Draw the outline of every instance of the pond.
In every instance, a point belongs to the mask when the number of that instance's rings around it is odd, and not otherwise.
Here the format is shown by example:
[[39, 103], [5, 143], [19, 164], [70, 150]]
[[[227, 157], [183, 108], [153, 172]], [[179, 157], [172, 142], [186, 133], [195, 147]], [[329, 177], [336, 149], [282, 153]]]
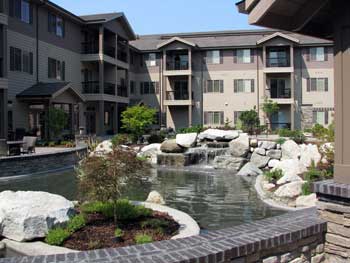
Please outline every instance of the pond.
[[[284, 212], [268, 206], [259, 199], [252, 184], [235, 175], [225, 172], [208, 169], [201, 170], [196, 167], [184, 170], [154, 169], [147, 180], [130, 186], [124, 196], [132, 200], [145, 200], [150, 191], [155, 190], [161, 193], [165, 200], [168, 206], [181, 210], [191, 215], [199, 224], [203, 230], [213, 230], [220, 229], [237, 225], [282, 214]], [[76, 200], [77, 196], [77, 185], [75, 173], [72, 171], [54, 174], [26, 177], [7, 180], [0, 179], [0, 191], [9, 190], [19, 190], [44, 191], [61, 195], [71, 200]]]

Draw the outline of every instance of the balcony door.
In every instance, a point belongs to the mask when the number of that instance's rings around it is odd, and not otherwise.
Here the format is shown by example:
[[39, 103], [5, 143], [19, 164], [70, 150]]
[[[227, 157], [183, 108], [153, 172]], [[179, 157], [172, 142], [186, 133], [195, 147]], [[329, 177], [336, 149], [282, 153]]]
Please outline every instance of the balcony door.
[[189, 99], [188, 88], [188, 81], [182, 80], [178, 81], [175, 81], [174, 84], [174, 94], [175, 100], [187, 100]]
[[273, 99], [290, 98], [291, 96], [290, 88], [289, 88], [287, 83], [287, 79], [270, 79], [270, 90], [271, 98]]

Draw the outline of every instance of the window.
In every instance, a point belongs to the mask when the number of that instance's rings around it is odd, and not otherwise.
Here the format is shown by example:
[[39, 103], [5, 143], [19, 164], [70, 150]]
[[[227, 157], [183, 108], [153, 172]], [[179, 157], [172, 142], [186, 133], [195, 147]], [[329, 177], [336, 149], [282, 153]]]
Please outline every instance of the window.
[[10, 70], [12, 71], [27, 72], [25, 73], [33, 74], [33, 53], [31, 52], [23, 51], [20, 49], [14, 47], [10, 47]]
[[51, 33], [55, 34], [55, 35], [60, 37], [64, 37], [65, 31], [64, 22], [63, 18], [51, 13], [49, 13], [48, 16], [48, 31]]
[[320, 108], [322, 109], [314, 109], [313, 114], [313, 123], [315, 124], [328, 125], [329, 121], [329, 113], [328, 109]]
[[63, 61], [59, 61], [55, 59], [51, 58], [48, 58], [48, 78], [51, 79], [61, 80], [65, 80], [65, 62]]
[[221, 54], [220, 50], [215, 50], [211, 51], [207, 51], [206, 54], [206, 62], [209, 64], [221, 64]]
[[9, 0], [10, 16], [13, 17], [14, 17], [20, 20], [25, 23], [30, 24], [32, 23], [32, 18], [33, 16], [32, 11], [32, 7], [29, 1], [27, 0], [11, 0], [10, 2]]
[[146, 65], [150, 67], [157, 66], [157, 57], [156, 53], [148, 53], [150, 54], [145, 54], [145, 61]]
[[311, 61], [315, 61], [319, 62], [326, 61], [326, 55], [325, 48], [323, 47], [317, 47], [313, 48], [310, 48], [310, 57]]
[[328, 78], [309, 78], [311, 79], [307, 79], [307, 91], [310, 92], [327, 92], [329, 88], [328, 85]]
[[224, 81], [222, 80], [207, 80], [207, 85], [205, 91], [205, 93], [223, 93], [224, 91]]
[[159, 94], [159, 82], [141, 82], [140, 85], [140, 94], [146, 94], [144, 95], [151, 94]]
[[222, 111], [207, 111], [209, 112], [204, 112], [204, 124], [207, 125], [223, 125], [224, 123], [224, 112]]
[[234, 93], [253, 93], [255, 92], [255, 88], [254, 86], [255, 84], [254, 79], [237, 79], [235, 80], [234, 81]]
[[239, 49], [234, 51], [234, 61], [235, 63], [244, 64], [253, 63], [253, 60], [252, 53], [251, 49]]
[[135, 86], [135, 81], [130, 81], [130, 94], [135, 95], [136, 91]]

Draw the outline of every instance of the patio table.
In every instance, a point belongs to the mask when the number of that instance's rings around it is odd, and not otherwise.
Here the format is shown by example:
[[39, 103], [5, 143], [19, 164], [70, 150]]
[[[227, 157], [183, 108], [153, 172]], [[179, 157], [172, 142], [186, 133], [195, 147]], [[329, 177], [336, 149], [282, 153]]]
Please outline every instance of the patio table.
[[16, 156], [21, 155], [21, 147], [26, 143], [23, 141], [9, 141], [7, 142], [8, 150], [8, 155], [11, 156]]

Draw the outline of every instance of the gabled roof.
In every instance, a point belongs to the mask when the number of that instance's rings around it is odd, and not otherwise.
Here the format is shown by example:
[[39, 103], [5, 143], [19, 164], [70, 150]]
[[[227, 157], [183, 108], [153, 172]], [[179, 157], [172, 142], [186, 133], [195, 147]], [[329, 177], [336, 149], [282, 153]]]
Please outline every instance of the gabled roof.
[[257, 41], [257, 45], [262, 44], [271, 40], [278, 37], [283, 38], [292, 42], [296, 43], [300, 43], [300, 40], [291, 36], [284, 34], [280, 32], [277, 32], [273, 34], [265, 37]]
[[44, 83], [40, 82], [25, 90], [18, 94], [17, 95], [16, 97], [21, 98], [36, 98], [49, 99], [53, 99], [57, 97], [63, 93], [68, 90], [72, 91], [81, 101], [84, 101], [84, 99], [76, 90], [72, 88], [70, 83], [66, 82], [48, 83]]
[[197, 45], [193, 43], [182, 38], [178, 37], [174, 37], [161, 43], [157, 45], [158, 50], [159, 49], [168, 45], [174, 42], [179, 42], [189, 46], [194, 47]]

